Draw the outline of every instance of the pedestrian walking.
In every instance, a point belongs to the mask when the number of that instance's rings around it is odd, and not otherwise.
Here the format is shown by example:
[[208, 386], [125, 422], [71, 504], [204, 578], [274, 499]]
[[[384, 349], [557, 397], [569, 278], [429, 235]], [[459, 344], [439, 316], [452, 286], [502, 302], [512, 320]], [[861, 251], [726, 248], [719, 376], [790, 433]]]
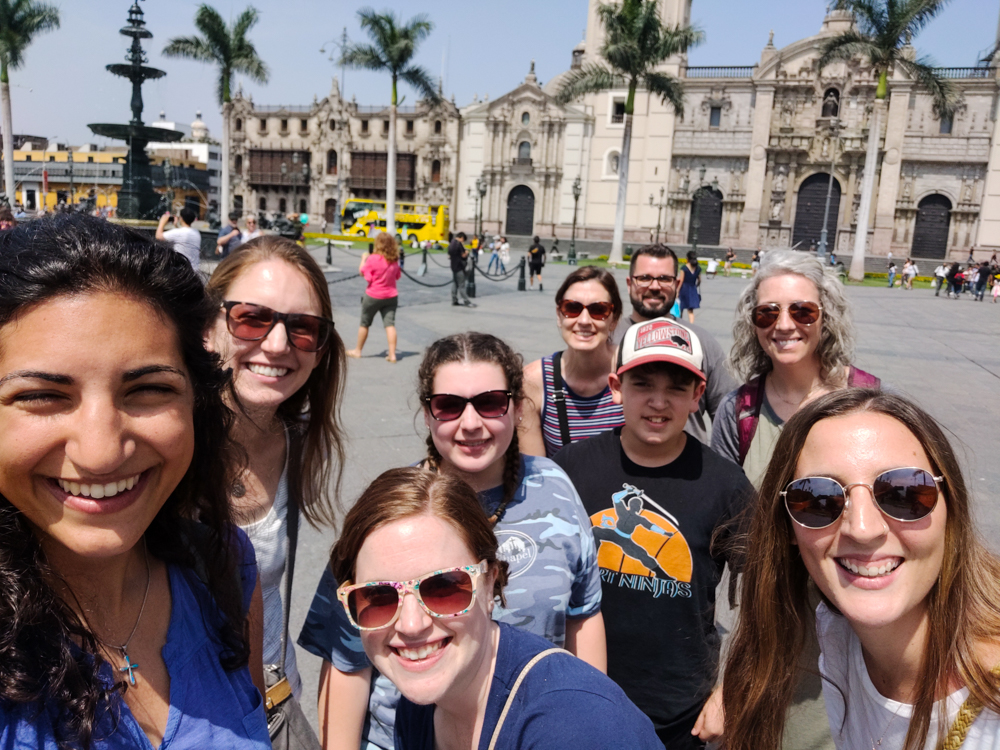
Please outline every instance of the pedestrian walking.
[[903, 287], [908, 290], [913, 290], [913, 282], [918, 273], [918, 268], [913, 260], [908, 258], [904, 264], [904, 267], [902, 272], [903, 280]]
[[[294, 552], [300, 515], [315, 527], [333, 525], [345, 446], [338, 419], [345, 374], [344, 346], [334, 327], [331, 302], [324, 274], [310, 254], [290, 239], [270, 234], [245, 244], [219, 264], [205, 288], [219, 311], [207, 333], [207, 346], [221, 357], [222, 366], [231, 370], [236, 401], [229, 404], [235, 419], [231, 433], [246, 457], [246, 465], [230, 487], [230, 502], [238, 522], [253, 544], [262, 574], [264, 659], [267, 707], [285, 706], [280, 710], [295, 731], [307, 737], [299, 747], [318, 747], [318, 742], [297, 704], [302, 691], [293, 642], [287, 632], [285, 615], [294, 575]], [[272, 730], [281, 728], [271, 713]]]
[[[191, 227], [197, 217], [193, 209], [184, 206], [177, 217], [173, 215], [168, 211], [161, 215], [155, 234], [157, 240], [168, 242], [174, 249], [188, 259], [194, 269], [198, 270], [200, 266], [201, 254], [201, 233]], [[167, 223], [173, 218], [175, 222], [175, 228], [164, 231]]]
[[991, 296], [992, 294], [992, 302], [995, 304], [1000, 296], [1000, 275], [994, 275], [993, 278]]
[[388, 348], [386, 360], [392, 363], [397, 361], [396, 354], [397, 334], [395, 326], [395, 319], [398, 303], [397, 283], [402, 273], [399, 263], [400, 252], [395, 240], [389, 233], [381, 232], [375, 238], [373, 252], [363, 255], [359, 267], [359, 271], [369, 284], [362, 298], [361, 311], [361, 320], [355, 348], [346, 352], [347, 356], [354, 358], [360, 358], [371, 325], [376, 314], [380, 314], [386, 332]]
[[[463, 246], [467, 238], [464, 232], [459, 232], [452, 240], [448, 248], [448, 252], [453, 279], [451, 293], [453, 306], [463, 305], [467, 307], [477, 307], [468, 297], [465, 289], [466, 281], [466, 266], [470, 251]], [[458, 302], [461, 296], [462, 302]]]
[[958, 299], [961, 290], [960, 271], [960, 267], [958, 262], [953, 262], [950, 267], [946, 276], [947, 284], [947, 297]]
[[506, 273], [506, 265], [510, 263], [510, 245], [506, 236], [503, 235], [499, 253], [501, 273]]
[[680, 283], [679, 302], [681, 314], [686, 310], [689, 323], [694, 323], [695, 315], [694, 311], [700, 307], [700, 292], [701, 270], [696, 251], [687, 252], [687, 260], [680, 272], [681, 285]]
[[887, 266], [888, 286], [890, 289], [894, 287], [895, 278], [897, 274], [897, 269], [895, 263], [890, 260]]
[[756, 276], [757, 273], [760, 267], [761, 256], [761, 252], [760, 248], [756, 248], [752, 256], [751, 263], [751, 277]]
[[736, 258], [736, 254], [731, 246], [727, 250], [724, 261], [724, 272], [726, 277], [730, 277], [733, 262]]
[[978, 269], [978, 276], [976, 280], [975, 291], [975, 297], [976, 301], [983, 301], [988, 283], [991, 276], [990, 270], [987, 261], [982, 261]]
[[540, 237], [534, 236], [533, 243], [528, 249], [530, 285], [533, 289], [535, 276], [538, 276], [539, 286], [539, 291], [543, 291], [542, 280], [542, 271], [545, 261], [545, 256], [546, 250], [540, 243]]
[[520, 430], [520, 448], [523, 453], [551, 457], [566, 444], [587, 438], [621, 425], [623, 420], [621, 406], [615, 403], [608, 382], [614, 356], [614, 333], [622, 315], [622, 303], [615, 277], [607, 270], [592, 266], [581, 266], [568, 275], [556, 293], [556, 314], [560, 333], [565, 343], [565, 349], [527, 364], [524, 371], [527, 399]]
[[500, 251], [501, 241], [499, 236], [496, 236], [491, 246], [491, 253], [486, 273], [491, 273], [495, 264], [497, 267], [497, 272], [500, 273], [501, 264], [500, 257]]
[[935, 297], [939, 296], [941, 290], [947, 283], [947, 279], [948, 269], [946, 263], [941, 263], [935, 269], [934, 273], [936, 289], [935, 290]]

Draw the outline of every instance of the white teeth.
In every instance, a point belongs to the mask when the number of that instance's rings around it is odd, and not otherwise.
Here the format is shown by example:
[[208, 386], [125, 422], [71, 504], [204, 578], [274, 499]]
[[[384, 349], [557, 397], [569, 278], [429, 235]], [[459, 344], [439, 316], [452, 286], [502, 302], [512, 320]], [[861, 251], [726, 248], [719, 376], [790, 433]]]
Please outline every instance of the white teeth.
[[252, 364], [248, 364], [248, 369], [252, 372], [259, 375], [271, 377], [281, 377], [288, 373], [288, 368], [281, 368], [265, 366], [251, 363]]
[[422, 647], [418, 649], [402, 648], [395, 649], [402, 658], [412, 661], [417, 661], [425, 659], [433, 653], [441, 649], [446, 642], [442, 640]]
[[883, 576], [889, 574], [901, 564], [902, 560], [896, 560], [889, 562], [877, 567], [869, 567], [862, 565], [857, 565], [846, 559], [838, 559], [838, 563], [846, 569], [857, 575], [871, 578]]
[[113, 497], [121, 492], [132, 489], [137, 483], [141, 475], [136, 475], [128, 478], [105, 484], [83, 484], [72, 481], [57, 479], [59, 486], [70, 495], [98, 499]]

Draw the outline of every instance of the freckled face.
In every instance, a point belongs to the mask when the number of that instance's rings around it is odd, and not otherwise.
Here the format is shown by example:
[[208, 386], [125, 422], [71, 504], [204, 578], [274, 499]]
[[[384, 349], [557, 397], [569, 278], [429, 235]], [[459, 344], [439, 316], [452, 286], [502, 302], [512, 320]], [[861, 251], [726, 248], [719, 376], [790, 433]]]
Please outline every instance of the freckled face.
[[194, 451], [193, 390], [173, 325], [150, 306], [115, 294], [99, 293], [50, 299], [0, 329], [0, 434], [8, 437], [0, 442], [0, 493], [22, 512], [43, 540], [83, 557], [102, 557], [123, 553], [134, 546], [188, 470]]

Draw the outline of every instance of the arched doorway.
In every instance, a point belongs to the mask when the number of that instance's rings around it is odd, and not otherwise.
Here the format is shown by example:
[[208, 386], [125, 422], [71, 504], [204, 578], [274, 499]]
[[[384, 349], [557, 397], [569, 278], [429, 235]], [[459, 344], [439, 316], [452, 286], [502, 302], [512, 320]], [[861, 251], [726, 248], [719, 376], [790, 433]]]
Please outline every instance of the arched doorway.
[[524, 185], [520, 185], [513, 188], [508, 195], [506, 225], [505, 233], [511, 235], [532, 235], [535, 197], [531, 189]]
[[911, 252], [912, 257], [929, 258], [944, 258], [947, 252], [950, 218], [950, 213], [952, 205], [948, 198], [940, 194], [931, 194], [919, 202]]
[[722, 194], [714, 189], [706, 188], [699, 193], [697, 199], [692, 202], [688, 236], [688, 244], [694, 244], [695, 219], [697, 215], [698, 229], [697, 244], [702, 245], [719, 245], [721, 232], [722, 208]]
[[336, 224], [337, 208], [337, 199], [330, 198], [325, 201], [324, 219], [329, 224]]
[[[819, 173], [809, 176], [799, 187], [797, 205], [793, 229], [792, 244], [796, 249], [807, 250], [814, 243], [818, 246], [820, 241], [826, 204], [826, 196], [830, 178], [829, 173]], [[830, 204], [827, 225], [827, 249], [835, 247], [837, 222], [841, 195], [841, 189], [838, 181], [834, 178], [830, 195]]]

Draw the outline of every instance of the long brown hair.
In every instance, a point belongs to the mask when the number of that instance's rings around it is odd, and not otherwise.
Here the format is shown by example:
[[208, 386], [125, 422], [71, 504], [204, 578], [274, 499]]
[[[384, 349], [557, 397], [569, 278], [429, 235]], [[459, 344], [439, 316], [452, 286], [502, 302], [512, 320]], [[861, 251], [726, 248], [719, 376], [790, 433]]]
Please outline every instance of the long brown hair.
[[967, 489], [954, 453], [944, 433], [932, 417], [905, 398], [876, 389], [843, 389], [819, 398], [798, 411], [785, 425], [765, 474], [742, 549], [745, 559], [741, 580], [739, 617], [726, 666], [723, 692], [727, 750], [769, 750], [781, 747], [786, 713], [801, 675], [797, 669], [807, 630], [815, 627], [815, 616], [809, 604], [808, 587], [813, 585], [794, 541], [794, 532], [779, 494], [794, 477], [799, 456], [812, 427], [821, 420], [861, 412], [881, 413], [902, 423], [921, 444], [936, 473], [944, 476], [941, 486], [947, 509], [943, 563], [938, 578], [928, 595], [929, 632], [904, 750], [918, 750], [925, 745], [936, 696], [954, 678], [969, 688], [970, 695], [992, 711], [1000, 712], [1000, 685], [976, 652], [983, 643], [1000, 639], [1000, 559], [988, 552], [975, 534]]
[[380, 232], [376, 237], [374, 243], [374, 252], [383, 256], [389, 263], [398, 262], [400, 254], [399, 248], [394, 237], [386, 232]]
[[[442, 365], [453, 362], [480, 362], [496, 364], [501, 370], [515, 405], [521, 403], [525, 397], [523, 386], [523, 358], [501, 339], [490, 334], [474, 332], [466, 332], [445, 337], [436, 341], [427, 348], [418, 371], [418, 395], [421, 405], [426, 409], [426, 401], [433, 393], [434, 376]], [[520, 483], [520, 457], [517, 430], [515, 429], [504, 457], [503, 492], [500, 508], [505, 508], [513, 497]], [[428, 465], [435, 470], [439, 470], [442, 458], [433, 441], [433, 437], [429, 434], [426, 441], [428, 452]], [[502, 517], [502, 511], [497, 518], [497, 523]]]
[[[344, 432], [340, 420], [340, 408], [345, 386], [346, 358], [344, 344], [335, 329], [305, 385], [278, 407], [277, 414], [287, 428], [302, 441], [300, 510], [312, 526], [335, 526], [339, 493], [345, 459]], [[310, 254], [290, 239], [267, 234], [242, 245], [219, 264], [205, 288], [216, 304], [221, 305], [231, 285], [254, 264], [271, 260], [280, 260], [300, 271], [308, 281], [320, 303], [322, 317], [332, 320], [332, 304], [324, 274]], [[332, 497], [328, 492], [334, 477]]]
[[477, 561], [486, 560], [497, 573], [493, 594], [504, 605], [503, 589], [507, 582], [508, 563], [498, 559], [498, 543], [476, 493], [465, 481], [451, 475], [431, 472], [415, 467], [390, 469], [375, 479], [362, 494], [345, 518], [341, 535], [331, 552], [330, 565], [336, 579], [342, 584], [354, 582], [357, 557], [366, 539], [376, 530], [398, 520], [424, 514], [432, 515], [450, 523]]

